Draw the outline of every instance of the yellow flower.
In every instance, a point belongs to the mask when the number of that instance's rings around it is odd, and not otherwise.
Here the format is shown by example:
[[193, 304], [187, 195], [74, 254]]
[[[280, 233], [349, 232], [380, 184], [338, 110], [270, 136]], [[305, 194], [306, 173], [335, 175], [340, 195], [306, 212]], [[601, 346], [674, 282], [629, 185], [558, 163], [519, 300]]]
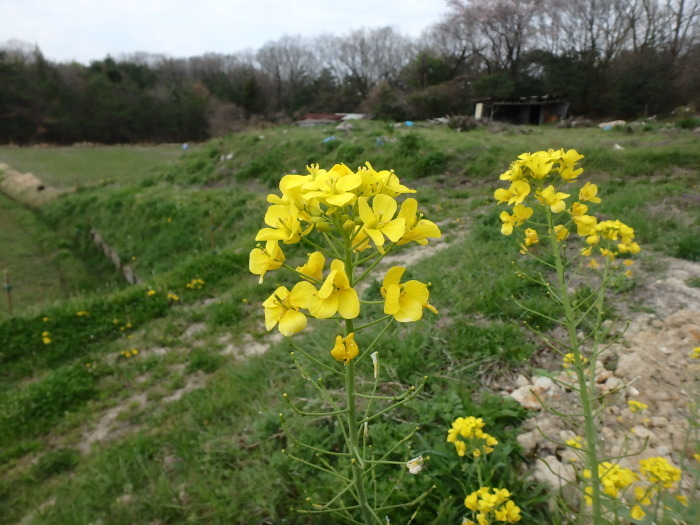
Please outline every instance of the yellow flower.
[[559, 242], [561, 242], [567, 239], [569, 235], [569, 230], [565, 227], [562, 225], [555, 225], [554, 229], [555, 231], [556, 237]]
[[44, 322], [48, 322], [49, 320], [49, 318], [47, 317], [43, 317], [42, 320]]
[[303, 232], [299, 218], [299, 211], [293, 203], [286, 205], [270, 205], [265, 215], [264, 222], [271, 228], [264, 228], [259, 231], [255, 238], [256, 241], [266, 241], [273, 240], [282, 241], [286, 244], [293, 244], [298, 242], [302, 236], [310, 231], [310, 228]]
[[513, 192], [509, 189], [500, 188], [495, 190], [494, 195], [495, 199], [498, 201], [497, 204], [506, 203], [514, 196]]
[[530, 192], [530, 187], [528, 183], [522, 180], [517, 181], [513, 182], [508, 190], [511, 195], [508, 201], [509, 205], [522, 203], [527, 196]]
[[373, 198], [372, 207], [370, 208], [367, 198], [361, 196], [358, 200], [358, 211], [363, 225], [360, 231], [358, 241], [366, 236], [370, 238], [381, 253], [385, 235], [393, 242], [397, 242], [405, 234], [406, 219], [402, 217], [393, 218], [398, 205], [393, 198], [383, 194], [379, 194]]
[[416, 190], [411, 189], [401, 184], [397, 175], [391, 170], [383, 170], [379, 172], [375, 171], [370, 162], [365, 162], [366, 168], [360, 167], [357, 172], [362, 178], [360, 195], [368, 197], [381, 193], [385, 194], [391, 197], [396, 197], [401, 194], [406, 193], [415, 193]]
[[173, 293], [168, 293], [167, 296], [168, 299], [176, 302], [181, 300], [180, 299], [179, 296]]
[[414, 241], [420, 245], [428, 245], [428, 238], [441, 238], [441, 232], [437, 225], [431, 221], [422, 218], [422, 215], [417, 215], [417, 201], [412, 198], [407, 198], [402, 204], [399, 212], [396, 218], [403, 218], [405, 221], [405, 232], [396, 244], [401, 245]]
[[302, 274], [304, 278], [308, 277], [311, 280], [315, 280], [319, 281], [323, 280], [323, 269], [325, 265], [325, 256], [319, 251], [309, 254], [307, 263], [295, 269]]
[[579, 200], [584, 201], [588, 201], [594, 203], [600, 203], [601, 199], [597, 195], [598, 189], [597, 185], [593, 184], [589, 182], [585, 182], [587, 183], [580, 189], [579, 194]]
[[646, 514], [639, 505], [634, 505], [631, 510], [630, 515], [631, 518], [636, 520], [640, 520], [644, 518]]
[[580, 236], [588, 236], [595, 232], [597, 221], [595, 217], [587, 215], [581, 215], [579, 216], [574, 216], [573, 219], [577, 227], [577, 234]]
[[156, 294], [155, 290], [151, 289], [149, 289], [146, 294], [148, 296], [152, 296]]
[[526, 153], [521, 154], [518, 158], [521, 165], [528, 170], [532, 178], [537, 179], [543, 179], [549, 174], [553, 166], [553, 160], [551, 155], [549, 152], [539, 151], [532, 154]]
[[409, 322], [416, 321], [422, 318], [422, 314], [423, 308], [427, 308], [434, 313], [438, 313], [436, 309], [428, 303], [429, 295], [429, 291], [427, 285], [416, 280], [411, 280], [404, 283], [400, 283], [400, 279], [405, 271], [403, 267], [395, 266], [388, 270], [380, 290], [381, 295], [385, 298], [384, 309], [384, 313], [392, 315], [399, 322]]
[[[598, 466], [598, 472], [601, 485], [605, 494], [612, 497], [618, 497], [620, 490], [626, 488], [638, 479], [637, 475], [629, 469], [607, 462], [601, 462]], [[587, 479], [591, 479], [591, 471], [587, 468], [583, 473], [583, 477]], [[585, 492], [589, 492], [590, 487], [587, 487]]]
[[268, 331], [278, 325], [279, 332], [288, 337], [304, 329], [308, 323], [305, 315], [298, 309], [307, 307], [311, 295], [315, 292], [313, 285], [306, 281], [301, 281], [292, 288], [291, 292], [284, 286], [279, 287], [275, 291], [269, 298], [264, 301], [263, 306], [265, 310], [265, 326]]
[[639, 461], [640, 471], [651, 483], [659, 483], [665, 488], [671, 488], [675, 483], [680, 481], [681, 477], [681, 470], [672, 465], [664, 457], [652, 457]]
[[564, 443], [570, 447], [578, 449], [582, 449], [583, 445], [582, 444], [582, 437], [580, 436], [575, 436], [575, 437], [568, 440]]
[[511, 235], [515, 226], [519, 226], [532, 216], [534, 210], [522, 204], [518, 204], [513, 207], [513, 214], [511, 215], [506, 211], [501, 212], [500, 218], [503, 223], [502, 225], [501, 232], [504, 235]]
[[579, 202], [574, 202], [571, 207], [570, 214], [575, 217], [581, 216], [585, 215], [588, 210], [588, 206]]
[[691, 356], [694, 359], [700, 359], [700, 347], [695, 347], [692, 352], [693, 352]]
[[556, 192], [554, 186], [550, 185], [542, 190], [538, 190], [536, 197], [542, 204], [549, 206], [553, 213], [558, 213], [564, 211], [566, 208], [566, 203], [564, 199], [568, 198], [570, 194], [560, 192]]
[[482, 430], [484, 426], [483, 418], [477, 418], [470, 416], [466, 418], [460, 417], [453, 422], [451, 427], [448, 431], [447, 441], [455, 445], [457, 453], [460, 457], [466, 456], [467, 448], [467, 443], [472, 449], [471, 453], [475, 457], [480, 457], [482, 453], [487, 454], [493, 452], [494, 448], [498, 443], [497, 439]]
[[331, 271], [322, 285], [320, 289], [309, 298], [308, 305], [309, 312], [315, 317], [321, 319], [329, 318], [338, 313], [345, 319], [354, 319], [359, 315], [360, 307], [359, 297], [356, 290], [350, 286], [349, 280], [345, 270], [345, 266], [343, 262], [339, 260], [333, 260], [330, 267]]
[[628, 407], [630, 411], [634, 413], [646, 410], [649, 406], [644, 403], [633, 400], [628, 400]]
[[644, 505], [649, 505], [653, 502], [649, 496], [652, 494], [652, 487], [644, 488], [638, 486], [634, 488], [634, 496], [637, 501]]
[[[564, 355], [563, 362], [563, 368], [567, 369], [571, 367], [571, 365], [575, 363], [575, 357], [573, 353], [568, 353]], [[588, 363], [588, 359], [584, 356], [580, 354], [580, 359], [582, 364]]]
[[337, 335], [334, 347], [331, 351], [331, 354], [336, 360], [344, 362], [346, 365], [359, 354], [359, 350], [358, 346], [354, 340], [354, 333], [351, 333], [344, 337]]
[[249, 259], [249, 268], [250, 272], [260, 276], [259, 283], [262, 283], [264, 276], [267, 271], [278, 269], [282, 266], [285, 260], [284, 254], [279, 246], [277, 240], [267, 240], [264, 250], [259, 245], [250, 252]]
[[82, 317], [85, 316], [89, 316], [89, 312], [87, 311], [80, 311], [76, 313], [76, 316]]
[[353, 190], [358, 189], [362, 182], [362, 175], [353, 172], [343, 164], [337, 164], [327, 171], [316, 166], [307, 167], [312, 175], [312, 179], [305, 183], [302, 187], [304, 199], [311, 201], [317, 201], [334, 208], [347, 205], [353, 203], [357, 197]]
[[483, 487], [466, 496], [464, 502], [465, 507], [474, 512], [477, 512], [476, 517], [478, 525], [487, 525], [491, 523], [490, 519], [491, 515], [497, 521], [510, 523], [514, 523], [521, 520], [520, 509], [509, 499], [511, 495], [507, 489], [493, 489], [493, 493], [489, 487]]
[[525, 233], [525, 242], [526, 246], [530, 246], [538, 243], [539, 241], [537, 232], [533, 229], [531, 228], [527, 228], [524, 233]]
[[520, 513], [520, 509], [514, 502], [509, 500], [499, 509], [495, 511], [494, 515], [497, 520], [502, 522], [513, 523], [518, 522], [521, 518]]

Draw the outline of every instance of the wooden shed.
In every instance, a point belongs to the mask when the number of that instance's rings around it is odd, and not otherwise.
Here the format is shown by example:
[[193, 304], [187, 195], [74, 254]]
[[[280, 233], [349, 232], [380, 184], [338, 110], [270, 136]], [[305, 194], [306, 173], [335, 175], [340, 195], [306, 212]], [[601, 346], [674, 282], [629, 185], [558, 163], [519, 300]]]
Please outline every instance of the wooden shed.
[[545, 95], [537, 96], [506, 98], [491, 98], [479, 99], [475, 101], [475, 107], [474, 118], [506, 122], [514, 124], [535, 125], [558, 122], [565, 119], [570, 104], [563, 95]]

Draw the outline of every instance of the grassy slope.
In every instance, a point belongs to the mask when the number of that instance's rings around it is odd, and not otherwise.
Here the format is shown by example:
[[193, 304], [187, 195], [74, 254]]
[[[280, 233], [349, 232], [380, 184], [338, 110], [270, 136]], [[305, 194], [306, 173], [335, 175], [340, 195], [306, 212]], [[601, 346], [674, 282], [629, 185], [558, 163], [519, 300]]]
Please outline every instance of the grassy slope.
[[[420, 422], [423, 427], [407, 454], [427, 453], [433, 457], [428, 476], [404, 480], [398, 496], [414, 497], [433, 482], [439, 487], [425, 503], [420, 522], [456, 522], [465, 490], [475, 480], [444, 443], [445, 429], [455, 416], [471, 414], [483, 416], [502, 444], [491, 459], [499, 466], [491, 482], [511, 488], [530, 521], [542, 521], [539, 490], [518, 479], [514, 435], [524, 411], [476, 388], [481, 374], [496, 376], [518, 368], [534, 347], [517, 325], [527, 317], [508, 299], [512, 293], [541, 308], [543, 296], [508, 272], [515, 247], [500, 235], [497, 214], [490, 204], [496, 177], [519, 152], [551, 147], [576, 147], [588, 157], [586, 167], [593, 182], [605, 183], [606, 212], [630, 214], [643, 242], [674, 255], [683, 245], [686, 233], [700, 224], [697, 205], [700, 158], [697, 138], [686, 132], [670, 138], [666, 132], [630, 133], [534, 128], [528, 136], [511, 129], [500, 135], [482, 131], [462, 135], [445, 129], [390, 130], [377, 124], [362, 123], [355, 133], [324, 144], [321, 140], [334, 130], [279, 128], [212, 141], [171, 167], [123, 182], [101, 183], [44, 207], [41, 214], [64, 235], [95, 224], [125, 258], [137, 257], [133, 264], [149, 284], [80, 299], [0, 325], [0, 341], [7, 350], [0, 378], [1, 457], [0, 522], [12, 523], [54, 497], [56, 502], [34, 516], [35, 523], [151, 523], [234, 523], [307, 522], [287, 510], [306, 496], [322, 499], [333, 482], [283, 457], [278, 450], [289, 445], [280, 433], [278, 413], [286, 409], [279, 395], [284, 391], [297, 398], [314, 395], [290, 364], [284, 342], [262, 355], [239, 360], [230, 357], [264, 335], [258, 304], [270, 293], [277, 275], [262, 286], [246, 270], [247, 252], [263, 215], [265, 188], [287, 171], [302, 171], [305, 163], [318, 162], [324, 166], [344, 159], [351, 167], [369, 158], [376, 168], [396, 167], [397, 173], [419, 190], [418, 198], [431, 219], [442, 221], [445, 234], [461, 241], [409, 270], [412, 277], [434, 282], [431, 299], [441, 311], [440, 317], [392, 331], [381, 348], [387, 389], [413, 382], [426, 373], [432, 377], [424, 395], [372, 430], [379, 447], [407, 428], [398, 421]], [[96, 443], [88, 455], [80, 454], [92, 428], [114, 407], [122, 408], [110, 430], [114, 440]], [[289, 416], [291, 430], [312, 441], [332, 441], [334, 433], [324, 422], [306, 422]], [[325, 330], [312, 337], [301, 335], [299, 343], [326, 355]], [[207, 386], [168, 403], [168, 396], [197, 381]], [[40, 340], [41, 331], [48, 329], [55, 341], [45, 347]], [[186, 287], [193, 278], [205, 279], [201, 290]], [[699, 245], [690, 242], [685, 249], [691, 256]], [[626, 149], [613, 151], [616, 142]]]

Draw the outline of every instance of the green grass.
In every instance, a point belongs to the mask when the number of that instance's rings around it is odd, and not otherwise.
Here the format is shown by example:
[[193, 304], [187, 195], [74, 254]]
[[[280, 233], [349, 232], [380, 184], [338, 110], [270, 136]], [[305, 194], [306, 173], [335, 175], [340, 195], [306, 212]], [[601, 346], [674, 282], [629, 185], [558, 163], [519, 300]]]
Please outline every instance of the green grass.
[[[89, 290], [102, 289], [117, 278], [112, 268], [104, 262], [103, 256], [88, 248], [78, 257], [74, 240], [57, 236], [55, 231], [30, 210], [0, 194], [0, 256], [0, 271], [7, 270], [12, 289], [11, 298], [14, 315], [25, 314], [59, 300], [65, 300], [76, 294]], [[9, 317], [9, 306], [5, 290], [3, 290], [0, 309], [0, 321]]]
[[0, 163], [5, 163], [16, 171], [34, 173], [46, 184], [60, 188], [70, 188], [75, 186], [100, 182], [117, 182], [121, 183], [138, 181], [157, 166], [175, 162], [184, 153], [180, 144], [167, 144], [167, 145], [137, 146], [131, 145], [125, 146], [78, 145], [70, 147], [0, 147]]
[[[0, 523], [15, 523], [45, 504], [32, 518], [36, 524], [93, 523], [324, 523], [288, 511], [310, 497], [316, 502], [333, 494], [334, 481], [282, 455], [283, 447], [311, 461], [313, 455], [294, 447], [281, 431], [278, 413], [285, 412], [292, 433], [319, 446], [338, 446], [338, 433], [329, 420], [291, 416], [282, 392], [314, 409], [315, 390], [294, 368], [286, 341], [274, 343], [265, 354], [242, 358], [223, 350], [232, 344], [244, 355], [246, 345], [267, 341], [260, 304], [285, 278], [281, 271], [268, 274], [262, 287], [247, 269], [247, 258], [266, 208], [265, 197], [284, 173], [305, 173], [305, 164], [345, 162], [353, 168], [369, 159], [376, 169], [392, 168], [413, 188], [431, 220], [438, 221], [452, 245], [408, 269], [406, 278], [432, 282], [431, 300], [441, 315], [426, 313], [424, 321], [390, 328], [379, 346], [384, 393], [395, 394], [429, 375], [425, 390], [414, 400], [369, 427], [378, 451], [419, 424], [422, 430], [396, 455], [400, 459], [426, 454], [432, 457], [425, 475], [403, 479], [395, 499], [411, 499], [434, 483], [438, 488], [422, 503], [416, 523], [458, 523], [463, 513], [463, 497], [476, 484], [474, 468], [457, 458], [444, 436], [456, 416], [481, 416], [499, 441], [486, 482], [508, 487], [523, 510], [523, 523], [546, 523], [549, 495], [519, 473], [525, 462], [515, 438], [527, 414], [519, 405], [482, 387], [487, 378], [509, 377], [520, 371], [538, 347], [522, 323], [548, 328], [546, 320], [524, 311], [514, 301], [556, 317], [540, 288], [516, 276], [516, 268], [533, 269], [518, 255], [512, 239], [503, 237], [492, 197], [499, 175], [519, 153], [552, 147], [576, 148], [585, 155], [586, 175], [601, 188], [603, 216], [620, 217], [635, 228], [644, 250], [693, 258], [697, 252], [699, 147], [697, 137], [680, 129], [669, 133], [525, 128], [459, 133], [443, 128], [390, 129], [380, 123], [360, 122], [349, 135], [330, 128], [281, 127], [227, 136], [183, 153], [178, 145], [155, 148], [48, 148], [37, 150], [34, 165], [21, 165], [22, 155], [31, 160], [30, 150], [1, 149], [0, 160], [61, 187], [83, 186], [34, 212], [0, 198], [1, 245], [0, 258], [9, 256], [30, 273], [42, 273], [30, 265], [60, 245], [74, 259], [98, 260], [86, 240], [89, 229], [95, 227], [146, 282], [135, 286], [89, 287], [68, 301], [39, 302], [40, 286], [30, 302], [35, 305], [12, 320], [0, 319]], [[294, 342], [327, 360], [334, 330], [329, 323], [311, 322], [314, 333], [300, 333]], [[108, 410], [116, 410], [107, 440], [95, 442], [88, 453], [78, 452]], [[54, 264], [53, 279], [75, 285], [79, 275]], [[171, 402], [168, 397], [194, 382], [203, 386]], [[393, 482], [395, 471], [385, 471], [379, 482], [382, 491]], [[302, 257], [306, 250], [284, 248], [290, 262]], [[372, 378], [371, 362], [359, 363], [362, 376]], [[154, 167], [160, 154], [179, 161]], [[110, 175], [89, 168], [88, 164], [110, 166]], [[379, 298], [379, 277], [366, 293]], [[395, 513], [393, 522], [407, 522], [411, 513]], [[324, 374], [329, 388], [339, 387], [336, 377]], [[75, 155], [74, 168], [59, 159]], [[202, 287], [188, 287], [194, 278], [204, 280]], [[44, 330], [50, 333], [51, 344], [41, 341]], [[59, 168], [50, 174], [52, 153]], [[126, 357], [122, 352], [135, 348], [140, 352]], [[338, 140], [323, 143], [333, 133]]]

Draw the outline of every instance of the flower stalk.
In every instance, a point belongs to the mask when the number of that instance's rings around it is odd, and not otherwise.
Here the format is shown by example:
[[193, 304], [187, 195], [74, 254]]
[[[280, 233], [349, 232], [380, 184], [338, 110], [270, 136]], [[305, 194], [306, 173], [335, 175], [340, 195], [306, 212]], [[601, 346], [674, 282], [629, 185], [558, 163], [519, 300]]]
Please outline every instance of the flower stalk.
[[[266, 243], [251, 250], [249, 267], [262, 283], [267, 272], [285, 268], [298, 280], [291, 288], [279, 286], [263, 304], [267, 331], [275, 328], [290, 341], [296, 351], [290, 355], [301, 375], [316, 389], [324, 409], [306, 410], [283, 394], [293, 413], [306, 417], [336, 419], [346, 446], [342, 452], [328, 451], [294, 437], [282, 418], [282, 427], [292, 445], [316, 453], [314, 462], [286, 451], [288, 458], [337, 477], [344, 484], [325, 504], [311, 503], [311, 509], [296, 509], [304, 513], [333, 512], [350, 521], [367, 525], [384, 523], [377, 513], [414, 505], [430, 492], [406, 503], [388, 504], [396, 486], [385, 494], [377, 494], [376, 465], [407, 468], [411, 474], [420, 472], [419, 458], [409, 461], [391, 458], [414, 436], [417, 427], [377, 459], [377, 452], [368, 446], [370, 421], [413, 399], [426, 381], [395, 396], [376, 396], [379, 379], [378, 351], [371, 352], [380, 338], [393, 323], [415, 322], [422, 318], [424, 309], [438, 313], [430, 303], [428, 285], [415, 280], [401, 281], [406, 269], [398, 266], [389, 269], [382, 280], [381, 301], [361, 301], [358, 284], [376, 274], [385, 255], [399, 246], [413, 242], [422, 245], [442, 235], [439, 228], [417, 211], [417, 201], [409, 196], [399, 205], [396, 198], [416, 191], [402, 185], [394, 173], [386, 170], [377, 171], [368, 163], [354, 172], [342, 164], [327, 170], [308, 165], [308, 175], [285, 175], [280, 182], [281, 195], [268, 195], [270, 206], [265, 215], [266, 226], [259, 231], [255, 240]], [[343, 324], [329, 353], [336, 362], [303, 348], [290, 338], [306, 329], [309, 319]], [[304, 243], [315, 250], [304, 264], [296, 267], [288, 262], [280, 244]], [[328, 390], [321, 377], [312, 376], [307, 365], [344, 380], [344, 396]], [[360, 363], [374, 378], [372, 390], [365, 393], [359, 386]], [[371, 364], [362, 358], [371, 353]], [[372, 328], [383, 323], [380, 330]]]

